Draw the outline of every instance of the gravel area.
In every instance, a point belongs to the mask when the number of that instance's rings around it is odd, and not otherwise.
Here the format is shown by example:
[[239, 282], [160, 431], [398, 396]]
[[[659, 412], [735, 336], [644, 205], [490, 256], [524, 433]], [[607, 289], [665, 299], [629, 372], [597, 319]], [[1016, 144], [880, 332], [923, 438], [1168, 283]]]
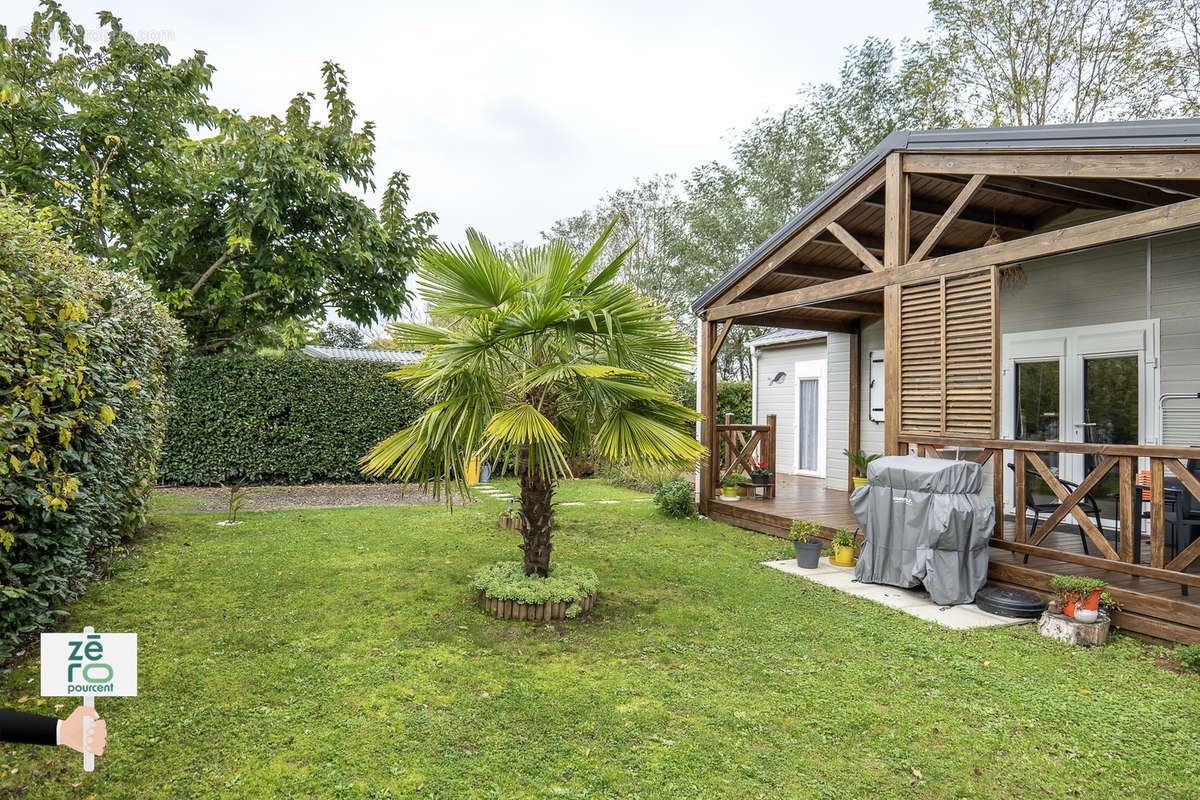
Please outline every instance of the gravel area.
[[[444, 503], [444, 495], [435, 500], [430, 492], [415, 485], [393, 484], [316, 484], [300, 486], [271, 486], [253, 487], [250, 494], [243, 499], [241, 509], [246, 511], [281, 510], [367, 506], [408, 506]], [[155, 494], [157, 511], [219, 512], [228, 510], [229, 489], [220, 487], [156, 487]], [[455, 491], [454, 502], [458, 504], [464, 501]]]

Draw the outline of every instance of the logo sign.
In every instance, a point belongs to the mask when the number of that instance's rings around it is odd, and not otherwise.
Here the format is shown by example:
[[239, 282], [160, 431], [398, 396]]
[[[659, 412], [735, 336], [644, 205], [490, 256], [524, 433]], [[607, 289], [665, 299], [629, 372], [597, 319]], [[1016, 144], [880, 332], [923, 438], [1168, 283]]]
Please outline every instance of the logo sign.
[[89, 627], [84, 633], [41, 633], [41, 696], [137, 696], [137, 633], [93, 633]]

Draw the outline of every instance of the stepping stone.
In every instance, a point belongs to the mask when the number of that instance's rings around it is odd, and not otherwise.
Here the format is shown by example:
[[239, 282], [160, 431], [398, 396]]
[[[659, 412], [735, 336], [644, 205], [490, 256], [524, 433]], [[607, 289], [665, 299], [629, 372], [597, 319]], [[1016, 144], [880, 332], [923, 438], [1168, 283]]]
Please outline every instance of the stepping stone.
[[630, 501], [633, 502], [652, 502], [654, 498], [635, 498]]
[[563, 506], [581, 506], [586, 504], [584, 502], [576, 501], [569, 502], [564, 502], [557, 504]]
[[604, 504], [613, 504], [618, 503], [621, 501], [613, 500], [598, 500], [597, 503]]

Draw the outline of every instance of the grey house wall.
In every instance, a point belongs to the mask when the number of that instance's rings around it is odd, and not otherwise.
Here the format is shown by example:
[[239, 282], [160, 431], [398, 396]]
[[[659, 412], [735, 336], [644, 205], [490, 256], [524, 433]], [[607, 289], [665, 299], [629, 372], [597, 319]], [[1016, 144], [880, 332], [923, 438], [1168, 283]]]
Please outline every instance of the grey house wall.
[[[1200, 230], [1191, 230], [1160, 237], [1108, 245], [1087, 251], [1023, 263], [1027, 283], [1023, 288], [1001, 291], [999, 328], [1002, 334], [1149, 319], [1160, 319], [1160, 377], [1162, 393], [1200, 393]], [[827, 486], [845, 490], [847, 466], [842, 452], [848, 438], [848, 385], [849, 337], [844, 334], [829, 334], [829, 385]], [[884, 451], [883, 424], [870, 422], [868, 410], [869, 351], [883, 348], [883, 326], [877, 323], [863, 329], [861, 340], [861, 447], [870, 454]], [[1200, 400], [1168, 402], [1162, 418], [1162, 439], [1165, 444], [1200, 445]]]
[[[778, 472], [793, 473], [795, 447], [793, 426], [795, 421], [795, 365], [797, 361], [823, 360], [827, 358], [825, 340], [762, 347], [757, 350], [758, 364], [755, 390], [756, 394], [755, 424], [766, 424], [766, 415], [775, 414], [777, 418], [776, 467]], [[787, 376], [776, 385], [770, 382], [780, 372], [784, 372]], [[833, 405], [830, 397], [827, 405]]]

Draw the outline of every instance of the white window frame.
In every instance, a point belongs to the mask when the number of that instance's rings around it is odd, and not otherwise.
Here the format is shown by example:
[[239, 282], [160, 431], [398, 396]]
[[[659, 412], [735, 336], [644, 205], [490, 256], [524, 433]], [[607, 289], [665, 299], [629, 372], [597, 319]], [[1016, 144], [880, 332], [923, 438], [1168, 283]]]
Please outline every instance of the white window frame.
[[[826, 358], [795, 362], [793, 413], [793, 474], [826, 478], [827, 446], [827, 363]], [[800, 398], [800, 381], [815, 379], [818, 381], [818, 423], [817, 470], [801, 470], [799, 462], [800, 444], [799, 440]]]
[[868, 379], [867, 383], [868, 411], [868, 418], [871, 422], [880, 423], [885, 421], [886, 392], [885, 377], [886, 373], [885, 362], [885, 350], [869, 350], [868, 359]]
[[[1079, 416], [1083, 387], [1083, 362], [1085, 357], [1137, 354], [1139, 359], [1139, 412], [1138, 437], [1140, 443], [1155, 444], [1161, 442], [1161, 416], [1157, 401], [1161, 392], [1159, 319], [1155, 318], [1123, 322], [1006, 334], [1001, 337], [1002, 375], [1001, 438], [1015, 438], [1015, 363], [1058, 360], [1060, 385], [1059, 432], [1061, 442], [1081, 442], [1083, 430]], [[1082, 479], [1082, 456], [1068, 456], [1061, 459], [1062, 477], [1077, 482]], [[1013, 510], [1012, 480], [1005, 480], [1006, 506]], [[1004, 465], [1013, 461], [1012, 451], [1005, 451]]]

